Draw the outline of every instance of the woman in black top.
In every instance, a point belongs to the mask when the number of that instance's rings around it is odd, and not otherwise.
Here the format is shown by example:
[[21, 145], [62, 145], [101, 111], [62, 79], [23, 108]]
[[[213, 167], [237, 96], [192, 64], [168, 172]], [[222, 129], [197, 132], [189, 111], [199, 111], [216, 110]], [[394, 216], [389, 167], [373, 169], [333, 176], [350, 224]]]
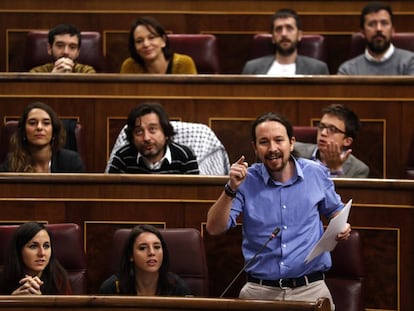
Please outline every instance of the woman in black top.
[[116, 294], [131, 295], [154, 296], [185, 296], [191, 294], [187, 286], [181, 278], [175, 274], [169, 271], [169, 256], [166, 244], [161, 234], [155, 227], [148, 225], [138, 225], [132, 229], [124, 248], [121, 260], [119, 272], [109, 278], [101, 285], [100, 294], [112, 295]]
[[51, 107], [41, 102], [37, 102], [27, 105], [18, 123], [17, 130], [10, 139], [10, 149], [5, 162], [0, 166], [0, 171], [5, 172], [58, 173], [68, 173], [72, 172], [77, 173], [84, 171], [84, 165], [78, 153], [71, 150], [63, 149], [66, 137], [66, 133], [61, 121]]
[[9, 247], [5, 257], [5, 261], [2, 274], [0, 280], [0, 294], [9, 295], [41, 295], [47, 294], [66, 295], [73, 294], [66, 271], [61, 265], [55, 256], [53, 250], [53, 242], [50, 234], [46, 228], [41, 224], [36, 222], [27, 222], [18, 227], [14, 233], [9, 243]]

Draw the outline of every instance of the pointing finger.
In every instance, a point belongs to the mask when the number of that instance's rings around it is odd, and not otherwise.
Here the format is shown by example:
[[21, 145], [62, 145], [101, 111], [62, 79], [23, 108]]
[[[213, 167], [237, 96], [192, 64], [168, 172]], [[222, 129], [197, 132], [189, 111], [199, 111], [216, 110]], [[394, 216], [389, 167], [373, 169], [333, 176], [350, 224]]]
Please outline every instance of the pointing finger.
[[243, 155], [237, 160], [237, 164], [243, 164], [245, 160], [245, 156]]

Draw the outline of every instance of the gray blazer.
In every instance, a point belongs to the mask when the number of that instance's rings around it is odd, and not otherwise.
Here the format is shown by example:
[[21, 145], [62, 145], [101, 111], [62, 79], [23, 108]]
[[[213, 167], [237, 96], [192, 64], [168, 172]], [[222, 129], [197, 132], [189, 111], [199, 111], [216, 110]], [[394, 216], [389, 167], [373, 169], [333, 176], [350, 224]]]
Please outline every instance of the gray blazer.
[[[348, 158], [343, 164], [343, 168], [344, 176], [340, 177], [351, 178], [367, 178], [369, 174], [369, 167], [363, 162], [351, 154]], [[312, 159], [312, 156], [317, 146], [316, 144], [311, 144], [307, 143], [295, 142], [294, 149], [299, 156], [308, 159]]]
[[[329, 70], [327, 64], [317, 59], [308, 57], [306, 56], [298, 55], [296, 61], [296, 74], [301, 75], [329, 75]], [[258, 74], [266, 74], [272, 65], [275, 59], [275, 55], [269, 55], [254, 59], [247, 62], [242, 70], [242, 74]]]

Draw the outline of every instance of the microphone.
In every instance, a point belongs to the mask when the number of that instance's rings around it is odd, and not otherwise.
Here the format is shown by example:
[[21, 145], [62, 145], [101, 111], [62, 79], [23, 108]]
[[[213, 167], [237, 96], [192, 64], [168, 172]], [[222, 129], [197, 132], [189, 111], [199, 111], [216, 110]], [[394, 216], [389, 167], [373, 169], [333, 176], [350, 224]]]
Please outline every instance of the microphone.
[[254, 255], [250, 260], [248, 260], [239, 272], [233, 279], [231, 282], [225, 289], [221, 294], [219, 297], [222, 298], [227, 292], [238, 278], [241, 274], [253, 260], [257, 259], [256, 258], [271, 240], [277, 236], [280, 231], [280, 227], [276, 227], [267, 240], [261, 247]]

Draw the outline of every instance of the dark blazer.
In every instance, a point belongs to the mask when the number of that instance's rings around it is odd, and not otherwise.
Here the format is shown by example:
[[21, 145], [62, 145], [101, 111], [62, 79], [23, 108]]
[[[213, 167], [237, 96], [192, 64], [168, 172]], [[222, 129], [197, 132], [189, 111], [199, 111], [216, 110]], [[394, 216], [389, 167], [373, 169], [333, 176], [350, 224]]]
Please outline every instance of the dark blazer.
[[[51, 173], [79, 173], [84, 172], [84, 165], [82, 160], [80, 156], [77, 152], [70, 150], [66, 149], [62, 149], [53, 154], [52, 158], [51, 167]], [[8, 159], [0, 166], [0, 172], [8, 172]]]
[[[296, 61], [296, 75], [329, 75], [329, 70], [327, 64], [317, 59], [308, 57], [306, 56], [298, 55]], [[268, 55], [262, 57], [251, 60], [246, 63], [242, 71], [242, 74], [266, 74], [272, 65], [275, 59], [275, 55]]]
[[85, 168], [84, 169], [84, 164], [80, 156], [77, 152], [67, 149], [61, 149], [53, 155], [52, 159], [51, 168], [51, 173], [79, 173], [84, 172]]
[[[344, 176], [340, 177], [351, 178], [364, 178], [368, 177], [369, 173], [369, 167], [363, 162], [351, 154], [348, 158], [343, 164], [343, 168]], [[316, 144], [312, 144], [306, 143], [296, 142], [293, 149], [297, 152], [298, 156], [308, 159], [312, 159], [312, 156], [317, 146]]]

